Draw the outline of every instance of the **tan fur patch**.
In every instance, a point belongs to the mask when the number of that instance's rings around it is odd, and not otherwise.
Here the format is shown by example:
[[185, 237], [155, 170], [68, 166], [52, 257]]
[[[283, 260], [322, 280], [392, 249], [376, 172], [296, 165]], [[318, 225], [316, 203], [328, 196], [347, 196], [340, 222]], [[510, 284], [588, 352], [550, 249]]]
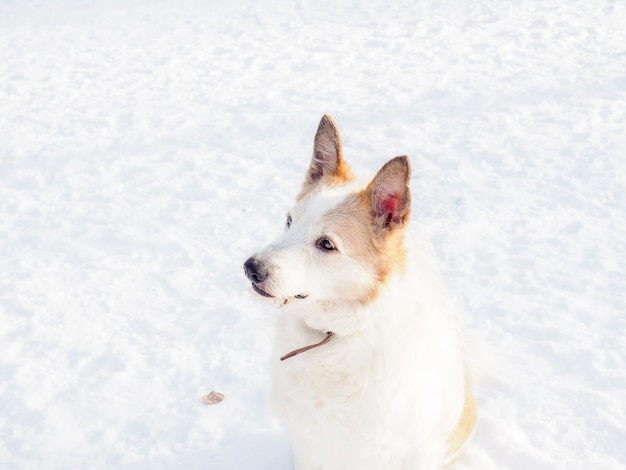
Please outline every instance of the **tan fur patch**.
[[404, 271], [406, 263], [406, 251], [404, 245], [404, 227], [399, 227], [381, 234], [376, 229], [374, 222], [374, 217], [370, 192], [366, 189], [360, 192], [350, 195], [334, 209], [325, 215], [326, 219], [340, 238], [344, 249], [347, 255], [358, 260], [365, 265], [370, 267], [371, 271], [375, 273], [376, 279], [370, 290], [361, 299], [362, 304], [366, 304], [374, 300], [391, 272], [395, 270]]
[[477, 416], [476, 405], [471, 386], [471, 380], [469, 375], [466, 371], [465, 384], [465, 399], [463, 412], [455, 428], [448, 437], [446, 442], [447, 450], [446, 454], [449, 459], [454, 460], [457, 454], [461, 449], [465, 443], [472, 435], [476, 424]]
[[350, 167], [341, 159], [342, 164], [338, 167], [336, 172], [327, 174], [317, 181], [311, 181], [307, 178], [303, 183], [300, 193], [296, 196], [296, 202], [298, 202], [305, 197], [314, 191], [321, 191], [325, 188], [329, 188], [342, 185], [355, 179], [356, 177], [351, 171]]
[[385, 281], [386, 277], [394, 266], [398, 268], [402, 273], [405, 269], [406, 263], [406, 250], [404, 244], [404, 232], [409, 220], [410, 212], [410, 206], [406, 210], [403, 225], [397, 226], [389, 230], [381, 230], [378, 222], [375, 218], [375, 212], [372, 206], [372, 189], [371, 184], [366, 189], [359, 194], [360, 205], [368, 210], [370, 222], [372, 229], [372, 238], [376, 240], [379, 247], [381, 257], [384, 258], [386, 267], [384, 274], [381, 278], [381, 282]]

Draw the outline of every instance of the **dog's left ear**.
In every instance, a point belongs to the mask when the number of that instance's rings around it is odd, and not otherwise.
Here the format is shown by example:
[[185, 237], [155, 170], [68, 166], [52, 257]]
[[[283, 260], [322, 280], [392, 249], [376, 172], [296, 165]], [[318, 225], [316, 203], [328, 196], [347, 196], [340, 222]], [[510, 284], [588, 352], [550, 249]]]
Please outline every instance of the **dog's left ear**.
[[341, 139], [336, 124], [330, 116], [324, 115], [321, 119], [315, 136], [314, 143], [313, 155], [304, 181], [302, 195], [306, 194], [309, 190], [315, 186], [320, 180], [325, 179], [331, 182], [342, 183], [352, 178], [351, 172], [349, 166], [343, 159]]
[[398, 156], [387, 162], [378, 172], [365, 191], [370, 195], [375, 225], [378, 229], [388, 230], [405, 225], [408, 221], [410, 210], [410, 193], [409, 184], [411, 171], [408, 156]]

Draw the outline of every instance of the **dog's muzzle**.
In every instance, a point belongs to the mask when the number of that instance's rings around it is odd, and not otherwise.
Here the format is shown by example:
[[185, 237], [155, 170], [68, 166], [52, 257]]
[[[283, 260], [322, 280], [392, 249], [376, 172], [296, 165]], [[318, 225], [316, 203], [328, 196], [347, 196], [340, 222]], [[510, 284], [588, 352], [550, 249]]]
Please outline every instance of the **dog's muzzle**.
[[[256, 293], [264, 297], [275, 298], [262, 287], [269, 276], [269, 270], [266, 264], [254, 257], [250, 257], [244, 264], [243, 266], [245, 274], [250, 281], [253, 289]], [[308, 294], [301, 293], [293, 296], [283, 297], [283, 304], [286, 305], [291, 298], [300, 299], [304, 299], [308, 297]]]
[[244, 264], [244, 271], [248, 279], [251, 281], [253, 289], [260, 295], [266, 297], [274, 297], [260, 287], [267, 278], [269, 273], [267, 267], [262, 262], [251, 256]]

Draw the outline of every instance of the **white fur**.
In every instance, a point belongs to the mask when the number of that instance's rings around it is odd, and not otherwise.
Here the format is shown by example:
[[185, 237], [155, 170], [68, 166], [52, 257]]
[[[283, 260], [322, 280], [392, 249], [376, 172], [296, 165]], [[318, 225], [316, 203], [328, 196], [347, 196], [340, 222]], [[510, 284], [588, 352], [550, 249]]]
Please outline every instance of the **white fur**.
[[[317, 191], [303, 198], [291, 211], [292, 225], [281, 238], [256, 255], [271, 266], [271, 277], [264, 286], [279, 306], [273, 369], [272, 405], [287, 427], [292, 443], [296, 470], [387, 470], [440, 468], [445, 462], [445, 440], [461, 416], [464, 400], [464, 365], [459, 337], [449, 321], [451, 307], [441, 286], [431, 251], [427, 244], [408, 242], [409, 256], [406, 272], [393, 271], [374, 301], [364, 305], [356, 300], [376, 280], [368, 265], [341, 253], [343, 241], [323, 217], [360, 185], [351, 184]], [[336, 334], [329, 343], [281, 362], [278, 357], [291, 351], [320, 341], [328, 330]], [[315, 239], [328, 235], [337, 245], [340, 253], [324, 253], [315, 247]], [[294, 298], [298, 294], [307, 295], [305, 299]]]

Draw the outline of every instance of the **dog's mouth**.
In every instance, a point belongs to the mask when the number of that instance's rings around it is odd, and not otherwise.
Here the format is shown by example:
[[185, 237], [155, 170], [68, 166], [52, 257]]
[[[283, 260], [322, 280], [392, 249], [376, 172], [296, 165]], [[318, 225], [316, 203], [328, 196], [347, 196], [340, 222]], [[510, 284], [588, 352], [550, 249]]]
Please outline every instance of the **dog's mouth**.
[[[251, 283], [253, 290], [259, 295], [263, 297], [270, 298], [275, 298], [275, 297], [259, 287], [256, 283]], [[300, 300], [306, 299], [308, 296], [308, 294], [298, 294], [290, 297], [282, 298], [283, 305], [286, 305], [292, 298]]]
[[251, 283], [253, 290], [258, 294], [264, 297], [271, 298], [275, 297], [273, 296], [259, 287], [254, 283]]

